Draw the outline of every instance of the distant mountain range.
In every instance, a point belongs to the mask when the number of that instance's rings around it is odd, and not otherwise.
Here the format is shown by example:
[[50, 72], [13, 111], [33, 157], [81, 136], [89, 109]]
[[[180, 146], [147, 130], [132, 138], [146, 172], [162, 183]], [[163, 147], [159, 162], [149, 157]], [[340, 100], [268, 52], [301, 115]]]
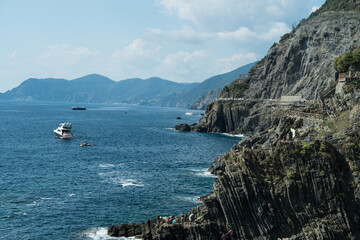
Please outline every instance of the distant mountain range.
[[[257, 62], [252, 63], [248, 64], [238, 68], [230, 72], [214, 76], [210, 78], [205, 80], [199, 84], [188, 90], [178, 93], [171, 94], [160, 101], [160, 106], [181, 107], [189, 107], [198, 100], [202, 101], [198, 98], [202, 98], [206, 95], [211, 91], [221, 89], [226, 85], [230, 84], [234, 80], [245, 76]], [[204, 105], [195, 105], [192, 107], [200, 109], [204, 109]], [[213, 98], [207, 98], [206, 104], [211, 102], [215, 99]], [[209, 96], [214, 96], [213, 94], [209, 94]]]
[[150, 78], [145, 80], [137, 78], [122, 80], [117, 82], [98, 74], [93, 74], [71, 80], [50, 78], [42, 79], [31, 78], [26, 80], [17, 87], [4, 93], [0, 93], [0, 99], [36, 100], [45, 101], [73, 102], [92, 103], [119, 103], [149, 105], [166, 106], [175, 106], [188, 107], [196, 100], [212, 90], [222, 88], [229, 83], [241, 75], [245, 75], [255, 63], [252, 63], [225, 74], [218, 75], [208, 79], [200, 83], [178, 83], [155, 77]]

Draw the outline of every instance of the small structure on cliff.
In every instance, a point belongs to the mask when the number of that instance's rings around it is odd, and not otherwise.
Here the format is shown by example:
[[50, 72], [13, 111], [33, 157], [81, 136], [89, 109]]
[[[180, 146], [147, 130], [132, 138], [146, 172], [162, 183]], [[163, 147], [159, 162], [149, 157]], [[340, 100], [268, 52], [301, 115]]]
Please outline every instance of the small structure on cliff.
[[291, 96], [287, 95], [283, 95], [282, 97], [281, 95], [281, 101], [284, 102], [290, 103], [297, 102], [302, 102], [307, 100], [303, 98], [302, 95], [297, 95]]
[[338, 81], [341, 82], [349, 82], [353, 80], [359, 81], [360, 79], [360, 72], [358, 71], [351, 71], [350, 69], [350, 71], [343, 73], [339, 73], [338, 77]]

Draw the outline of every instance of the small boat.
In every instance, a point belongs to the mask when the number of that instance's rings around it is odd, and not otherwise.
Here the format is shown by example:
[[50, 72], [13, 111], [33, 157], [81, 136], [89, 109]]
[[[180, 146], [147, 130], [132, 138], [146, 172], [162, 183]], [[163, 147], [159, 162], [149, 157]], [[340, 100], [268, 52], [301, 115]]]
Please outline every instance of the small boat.
[[190, 112], [186, 112], [185, 115], [193, 115], [195, 113]]
[[71, 132], [72, 126], [72, 124], [68, 122], [64, 123], [60, 123], [58, 127], [54, 130], [54, 133], [57, 138], [64, 139], [73, 139], [74, 137], [73, 133]]
[[92, 144], [86, 141], [82, 142], [80, 142], [80, 146], [92, 146]]
[[85, 110], [87, 109], [83, 106], [74, 106], [73, 105], [72, 110]]

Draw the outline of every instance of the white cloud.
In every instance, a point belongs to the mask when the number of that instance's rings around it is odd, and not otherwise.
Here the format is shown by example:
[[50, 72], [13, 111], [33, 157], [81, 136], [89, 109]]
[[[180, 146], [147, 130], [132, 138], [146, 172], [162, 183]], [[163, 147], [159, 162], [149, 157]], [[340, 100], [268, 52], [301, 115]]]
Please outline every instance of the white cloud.
[[225, 41], [228, 40], [240, 42], [248, 42], [253, 41], [256, 39], [264, 41], [277, 41], [281, 35], [285, 33], [290, 31], [290, 29], [285, 23], [281, 22], [276, 22], [274, 23], [268, 23], [268, 26], [260, 28], [257, 32], [246, 27], [241, 27], [234, 31], [212, 32], [196, 32], [192, 27], [186, 26], [179, 30], [173, 30], [165, 32], [159, 29], [148, 29], [149, 33], [159, 39], [166, 41], [194, 42], [201, 42], [215, 40]]
[[228, 40], [247, 41], [251, 39], [251, 38], [255, 38], [259, 35], [258, 34], [245, 27], [242, 27], [237, 30], [232, 32], [226, 31], [228, 32], [218, 32], [217, 35], [220, 40]]
[[155, 72], [160, 75], [168, 79], [181, 82], [185, 82], [200, 81], [204, 80], [203, 76], [209, 71], [205, 69], [208, 68], [208, 61], [207, 57], [209, 56], [205, 51], [195, 50], [192, 52], [179, 51], [176, 53], [167, 55], [163, 60], [156, 68]]
[[171, 69], [175, 69], [179, 66], [184, 66], [184, 64], [188, 65], [189, 68], [191, 68], [191, 63], [206, 56], [206, 53], [202, 51], [196, 50], [191, 53], [180, 51], [179, 52], [174, 54], [170, 54], [166, 57], [164, 61], [164, 65], [167, 67], [170, 67]]
[[124, 48], [124, 54], [128, 55], [143, 56], [148, 56], [150, 53], [150, 51], [145, 49], [146, 45], [146, 42], [141, 39], [135, 39], [131, 44]]
[[220, 25], [224, 26], [224, 22], [225, 23], [233, 25], [235, 19], [239, 19], [239, 15], [247, 14], [247, 10], [254, 8], [252, 2], [254, 1], [246, 0], [241, 1], [235, 0], [224, 0], [220, 1], [216, 0], [156, 0], [157, 3], [164, 8], [165, 11], [169, 14], [175, 15], [179, 18], [183, 20], [187, 20], [192, 22], [204, 28], [211, 29], [222, 29]]
[[259, 38], [263, 40], [271, 40], [275, 41], [278, 40], [279, 36], [280, 36], [290, 31], [291, 30], [285, 23], [281, 22], [275, 22], [277, 23], [272, 23], [270, 28], [267, 32], [260, 34]]
[[151, 53], [151, 52], [147, 47], [147, 43], [141, 39], [135, 39], [127, 46], [122, 49], [115, 49], [114, 51], [111, 55], [111, 61], [114, 61], [119, 62], [119, 61], [123, 62], [131, 60], [134, 60], [140, 57], [148, 57]]
[[52, 68], [64, 68], [73, 66], [77, 64], [82, 64], [87, 60], [90, 58], [96, 57], [100, 54], [98, 52], [89, 50], [88, 48], [82, 47], [73, 47], [69, 45], [65, 44], [56, 44], [48, 47], [47, 51], [40, 54], [36, 59], [36, 61], [40, 66]]
[[265, 28], [261, 28], [267, 31], [263, 32], [259, 32], [261, 31], [256, 32], [249, 29], [245, 27], [242, 27], [235, 31], [231, 32], [218, 32], [217, 35], [220, 40], [234, 40], [242, 42], [247, 41], [253, 41], [257, 39], [264, 41], [277, 41], [279, 37], [285, 33], [290, 31], [290, 29], [285, 23], [281, 22], [278, 22], [274, 23], [270, 23], [269, 27]]
[[213, 34], [209, 33], [201, 33], [197, 32], [191, 27], [187, 25], [184, 25], [182, 29], [178, 30], [173, 30], [166, 32], [159, 29], [153, 29], [149, 28], [148, 30], [151, 36], [154, 36], [160, 39], [189, 42], [200, 42], [211, 38]]
[[311, 10], [310, 14], [318, 10], [320, 7], [316, 6], [313, 6]]
[[15, 51], [11, 53], [6, 55], [6, 58], [10, 59], [14, 59], [18, 56], [18, 52], [16, 51]]
[[175, 16], [182, 20], [190, 21], [202, 29], [213, 31], [233, 31], [241, 26], [245, 26], [250, 29], [255, 26], [264, 25], [268, 22], [275, 21], [289, 22], [306, 17], [300, 9], [314, 2], [314, 0], [304, 0], [302, 1], [288, 0], [213, 0], [155, 0], [157, 3], [167, 14]]
[[255, 53], [251, 52], [249, 53], [238, 53], [228, 57], [220, 58], [216, 59], [215, 62], [219, 73], [223, 73], [228, 72], [246, 64], [253, 62], [257, 60], [257, 57]]
[[267, 6], [266, 9], [266, 13], [270, 15], [274, 15], [281, 16], [285, 13], [283, 8], [282, 10], [281, 7], [276, 5], [269, 5], [271, 6]]

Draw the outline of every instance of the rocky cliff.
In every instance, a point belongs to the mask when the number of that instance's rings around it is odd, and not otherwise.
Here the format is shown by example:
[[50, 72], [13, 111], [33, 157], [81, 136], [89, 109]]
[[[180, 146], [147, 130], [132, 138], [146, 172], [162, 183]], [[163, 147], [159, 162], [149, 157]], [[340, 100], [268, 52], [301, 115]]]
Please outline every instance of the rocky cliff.
[[[300, 108], [290, 114], [281, 114], [277, 123], [273, 122], [273, 128], [262, 131], [256, 136], [244, 139], [229, 152], [215, 159], [210, 170], [217, 177], [213, 186], [213, 193], [200, 199], [205, 203], [190, 211], [187, 215], [195, 214], [194, 223], [178, 221], [174, 224], [164, 223], [158, 218], [139, 224], [127, 224], [109, 227], [108, 232], [110, 236], [127, 236], [136, 235], [144, 239], [220, 239], [221, 233], [232, 229], [235, 239], [274, 239], [286, 237], [293, 239], [360, 239], [360, 186], [359, 182], [360, 158], [360, 86], [359, 82], [351, 82], [342, 87], [344, 95], [329, 94], [324, 100], [324, 105], [314, 104]], [[289, 138], [289, 129], [295, 129], [296, 136]]]
[[[187, 130], [206, 132], [226, 132], [247, 133], [248, 137], [245, 138], [229, 152], [214, 160], [210, 170], [216, 177], [212, 193], [201, 198], [204, 204], [190, 211], [187, 215], [195, 214], [194, 222], [163, 223], [159, 217], [141, 224], [127, 224], [109, 227], [108, 234], [112, 236], [125, 236], [136, 235], [145, 239], [220, 239], [222, 233], [232, 230], [235, 239], [274, 239], [287, 237], [293, 239], [360, 239], [360, 104], [360, 79], [349, 81], [345, 83], [335, 82], [334, 58], [359, 46], [359, 14], [355, 12], [360, 1], [338, 1], [330, 0], [318, 12], [303, 22], [270, 50], [266, 57], [254, 67], [245, 79], [236, 81], [222, 91], [221, 99], [207, 106], [206, 113], [199, 124], [182, 127]], [[282, 95], [300, 93], [308, 99], [317, 100], [294, 104], [274, 100]], [[354, 3], [353, 8], [349, 7], [349, 3]], [[329, 86], [331, 82], [338, 84]]]
[[[324, 90], [329, 84], [335, 73], [333, 66], [334, 58], [360, 46], [359, 38], [360, 36], [360, 22], [359, 13], [355, 12], [325, 12], [301, 22], [298, 27], [291, 32], [283, 36], [278, 44], [274, 44], [265, 57], [255, 66], [244, 80], [249, 86], [245, 94], [245, 98], [279, 98], [283, 95], [291, 95], [300, 94], [307, 99], [315, 99], [318, 93]], [[238, 84], [234, 84], [231, 93], [235, 98], [237, 94], [236, 89]]]
[[[264, 109], [263, 105], [267, 100], [279, 99], [285, 95], [299, 95], [308, 100], [313, 100], [333, 82], [336, 74], [334, 67], [334, 59], [339, 56], [355, 49], [360, 46], [360, 20], [359, 9], [360, 4], [358, 0], [336, 1], [332, 0], [327, 2], [307, 19], [302, 21], [293, 31], [284, 35], [279, 42], [273, 45], [264, 58], [253, 67], [245, 78], [236, 80], [222, 90], [220, 97], [225, 98], [241, 98], [247, 101], [219, 101], [209, 105], [204, 116], [199, 123], [200, 127], [194, 127], [193, 131], [201, 130], [207, 132], [257, 133], [260, 127], [253, 126], [269, 126], [268, 118], [260, 119], [256, 116]], [[259, 102], [249, 107], [249, 102], [255, 101]]]

